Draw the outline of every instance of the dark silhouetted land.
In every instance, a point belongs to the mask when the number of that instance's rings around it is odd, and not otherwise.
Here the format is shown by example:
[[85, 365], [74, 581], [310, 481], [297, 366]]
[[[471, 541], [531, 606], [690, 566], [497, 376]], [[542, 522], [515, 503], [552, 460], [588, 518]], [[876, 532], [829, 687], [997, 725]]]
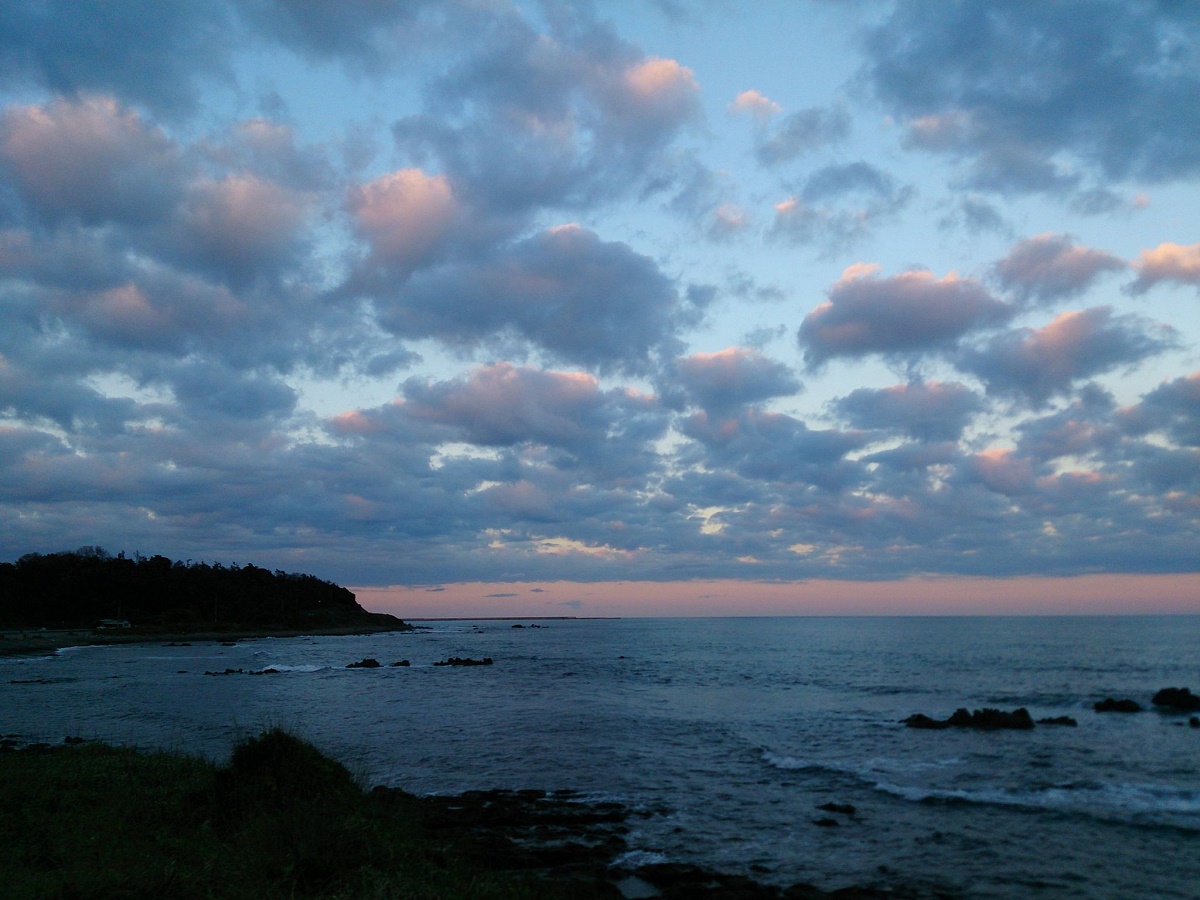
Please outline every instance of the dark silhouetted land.
[[14, 563], [0, 563], [0, 652], [29, 652], [82, 643], [119, 642], [154, 639], [226, 639], [264, 635], [358, 633], [408, 629], [412, 626], [393, 616], [365, 611], [348, 589], [310, 575], [267, 570], [256, 566], [171, 560], [163, 556], [114, 556], [95, 546], [68, 552], [25, 555]]

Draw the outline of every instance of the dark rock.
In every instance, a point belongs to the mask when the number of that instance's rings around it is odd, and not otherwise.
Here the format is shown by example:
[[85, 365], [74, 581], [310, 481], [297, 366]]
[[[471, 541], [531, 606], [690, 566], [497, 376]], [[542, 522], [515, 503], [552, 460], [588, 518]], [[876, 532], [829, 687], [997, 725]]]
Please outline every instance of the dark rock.
[[228, 642], [221, 642], [221, 646], [231, 647], [233, 646], [237, 646], [237, 642], [233, 641]]
[[391, 667], [410, 667], [410, 661], [406, 659], [398, 661], [391, 664]]
[[839, 827], [840, 824], [837, 820], [830, 817], [824, 817], [824, 818], [813, 820], [813, 824], [824, 828]]
[[1200, 717], [1193, 716], [1189, 718], [1189, 725], [1193, 728], [1200, 728]]
[[1061, 716], [1050, 718], [1042, 718], [1037, 720], [1037, 724], [1061, 726], [1077, 727], [1077, 720], [1069, 716]]
[[816, 807], [823, 811], [843, 814], [848, 815], [855, 815], [857, 811], [856, 807], [850, 804], [842, 804], [831, 802]]
[[85, 743], [86, 739], [78, 736], [66, 736], [64, 739], [64, 744], [75, 745]]
[[485, 657], [480, 660], [470, 658], [450, 657], [448, 659], [434, 663], [433, 666], [473, 666], [492, 665], [493, 661], [491, 657]]
[[907, 718], [904, 723], [907, 727], [924, 729], [967, 728], [982, 730], [996, 730], [1005, 729], [1026, 730], [1034, 728], [1034, 721], [1025, 708], [1019, 708], [1011, 712], [988, 708], [971, 712], [964, 708], [959, 708], [946, 720], [936, 720], [926, 715], [918, 713]]
[[525, 626], [521, 624], [515, 624], [511, 626], [514, 629], [523, 629]]
[[1152, 699], [1152, 703], [1156, 706], [1160, 706], [1179, 711], [1200, 711], [1200, 696], [1193, 694], [1188, 687], [1180, 688], [1171, 687], [1162, 689], [1156, 693]]
[[347, 665], [346, 668], [377, 668], [381, 666], [378, 660], [371, 658], [364, 658], [363, 660], [353, 663]]
[[692, 865], [676, 863], [659, 863], [639, 867], [633, 874], [658, 889], [661, 900], [777, 900], [782, 895], [777, 887], [760, 884], [747, 877], [716, 872]]
[[1133, 700], [1129, 699], [1120, 699], [1107, 698], [1094, 704], [1094, 710], [1099, 713], [1113, 712], [1128, 713], [1140, 712], [1144, 709], [1140, 704]]

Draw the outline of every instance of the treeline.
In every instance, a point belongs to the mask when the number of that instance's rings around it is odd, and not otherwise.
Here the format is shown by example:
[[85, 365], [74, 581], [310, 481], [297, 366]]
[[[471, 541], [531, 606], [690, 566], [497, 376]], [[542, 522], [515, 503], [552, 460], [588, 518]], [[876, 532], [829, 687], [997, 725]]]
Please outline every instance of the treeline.
[[161, 555], [128, 557], [123, 553], [113, 556], [100, 547], [83, 547], [75, 551], [46, 554], [27, 554], [14, 563], [0, 563], [0, 627], [91, 627], [105, 619], [129, 621], [133, 626], [168, 626], [186, 630], [243, 626], [288, 628], [343, 625], [377, 617], [359, 607], [351, 590], [309, 575], [266, 570], [250, 564], [242, 566], [174, 561]]

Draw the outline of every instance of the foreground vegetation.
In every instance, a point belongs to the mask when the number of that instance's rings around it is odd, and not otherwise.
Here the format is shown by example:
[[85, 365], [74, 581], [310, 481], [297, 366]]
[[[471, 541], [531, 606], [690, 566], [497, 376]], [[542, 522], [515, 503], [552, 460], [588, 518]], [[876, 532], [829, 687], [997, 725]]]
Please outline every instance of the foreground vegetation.
[[97, 744], [0, 752], [0, 884], [5, 898], [130, 897], [219, 898], [556, 898], [610, 896], [611, 886], [546, 880], [534, 874], [491, 871], [455, 848], [462, 834], [432, 830], [418, 798], [391, 791], [385, 803], [362, 791], [347, 769], [302, 741], [276, 729], [239, 745], [225, 767], [176, 753], [146, 752]]

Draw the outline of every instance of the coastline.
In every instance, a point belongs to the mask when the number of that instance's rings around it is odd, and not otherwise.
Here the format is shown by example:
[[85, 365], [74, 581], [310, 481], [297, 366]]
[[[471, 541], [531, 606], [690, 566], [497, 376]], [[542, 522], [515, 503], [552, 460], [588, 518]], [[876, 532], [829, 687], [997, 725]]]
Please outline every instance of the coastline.
[[[956, 894], [890, 882], [827, 889], [805, 882], [783, 886], [683, 862], [639, 860], [627, 844], [628, 822], [639, 814], [616, 801], [589, 799], [573, 791], [476, 790], [454, 795], [417, 795], [392, 787], [364, 788], [344, 765], [293, 735], [274, 728], [235, 747], [228, 763], [219, 764], [175, 752], [148, 750], [69, 738], [59, 745], [0, 746], [0, 803], [20, 812], [0, 828], [0, 880], [17, 896], [42, 896], [52, 892], [246, 898], [268, 896], [321, 897], [369, 895], [431, 900], [448, 897], [506, 900], [949, 900]], [[96, 832], [109, 834], [107, 853], [95, 853]], [[41, 816], [44, 808], [70, 810], [66, 815]]]
[[120, 631], [98, 631], [87, 628], [65, 629], [12, 629], [0, 631], [0, 657], [49, 655], [68, 647], [143, 643], [178, 642], [217, 642], [240, 641], [276, 637], [359, 635], [414, 630], [410, 623], [397, 619], [392, 622], [380, 622], [306, 628], [255, 628], [247, 626], [224, 629], [189, 630], [143, 627]]

